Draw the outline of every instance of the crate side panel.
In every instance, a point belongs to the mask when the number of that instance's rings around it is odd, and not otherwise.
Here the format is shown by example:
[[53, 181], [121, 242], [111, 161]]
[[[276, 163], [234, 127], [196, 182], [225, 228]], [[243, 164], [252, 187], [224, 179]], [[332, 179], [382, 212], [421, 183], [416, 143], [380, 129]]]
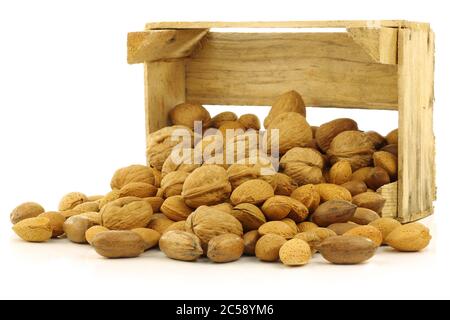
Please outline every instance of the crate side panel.
[[145, 85], [146, 130], [148, 134], [169, 125], [168, 116], [170, 109], [177, 104], [185, 101], [185, 65], [184, 61], [172, 61], [170, 62], [160, 62], [144, 63]]
[[187, 62], [186, 73], [187, 100], [207, 104], [242, 105], [270, 105], [274, 98], [285, 91], [294, 89], [300, 92], [309, 106], [326, 106], [383, 109], [397, 109], [397, 66], [374, 63], [371, 56], [345, 32], [341, 33], [213, 33], [207, 35], [199, 50], [195, 51]]
[[399, 203], [398, 218], [403, 222], [413, 221], [424, 217], [433, 213], [433, 201], [435, 197], [435, 146], [433, 129], [434, 75], [434, 34], [428, 31], [408, 29], [400, 29], [399, 34], [399, 192]]

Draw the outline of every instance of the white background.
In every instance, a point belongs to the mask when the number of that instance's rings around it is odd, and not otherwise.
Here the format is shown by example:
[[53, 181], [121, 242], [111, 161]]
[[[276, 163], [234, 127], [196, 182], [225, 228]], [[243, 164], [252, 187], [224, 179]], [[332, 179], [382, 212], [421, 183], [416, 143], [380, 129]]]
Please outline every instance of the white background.
[[[19, 1], [0, 1], [0, 286], [0, 298], [135, 298], [150, 299], [243, 298], [248, 299], [381, 298], [449, 298], [449, 224], [447, 204], [449, 183], [448, 154], [449, 89], [447, 81], [449, 66], [449, 24], [444, 1], [290, 1], [105, 1]], [[159, 251], [151, 251], [138, 259], [109, 261], [101, 258], [89, 247], [70, 244], [64, 240], [43, 244], [31, 244], [20, 241], [10, 230], [9, 212], [23, 201], [35, 201], [43, 204], [47, 210], [56, 209], [60, 196], [71, 191], [81, 191], [91, 195], [108, 192], [110, 178], [115, 169], [133, 163], [145, 163], [143, 69], [141, 65], [128, 66], [126, 62], [126, 32], [142, 30], [146, 22], [212, 20], [220, 21], [287, 20], [329, 20], [333, 19], [404, 19], [430, 22], [437, 35], [435, 129], [437, 138], [438, 198], [435, 216], [425, 222], [432, 227], [434, 239], [430, 248], [420, 254], [400, 254], [385, 250], [365, 265], [345, 267], [328, 265], [318, 256], [305, 268], [287, 268], [279, 264], [264, 264], [247, 257], [236, 263], [216, 265], [207, 262], [185, 263], [165, 259]], [[340, 116], [350, 116], [359, 121], [361, 129], [376, 129], [385, 134], [397, 125], [394, 112], [375, 113], [308, 109], [310, 124], [318, 124]], [[237, 113], [256, 112], [263, 117], [267, 108], [241, 109]], [[212, 108], [212, 114], [219, 112], [219, 108]]]

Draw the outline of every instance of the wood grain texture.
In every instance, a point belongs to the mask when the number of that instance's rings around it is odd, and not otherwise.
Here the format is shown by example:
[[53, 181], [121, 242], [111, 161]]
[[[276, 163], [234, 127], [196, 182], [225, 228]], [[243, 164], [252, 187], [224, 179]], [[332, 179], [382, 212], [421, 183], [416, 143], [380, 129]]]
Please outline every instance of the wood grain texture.
[[132, 32], [128, 34], [127, 45], [128, 50], [127, 58], [129, 64], [157, 61], [165, 59], [175, 59], [189, 56], [197, 44], [206, 34], [209, 30], [201, 29], [192, 29], [190, 30], [157, 30], [138, 32]]
[[377, 194], [378, 192], [385, 200], [386, 198], [386, 202], [382, 210], [381, 215], [382, 217], [391, 218], [395, 218], [395, 220], [398, 216], [398, 182], [394, 182], [383, 186], [377, 190]]
[[146, 24], [146, 29], [184, 29], [207, 28], [353, 28], [376, 27], [407, 28], [429, 30], [429, 24], [427, 23], [414, 22], [399, 20], [339, 20], [331, 21], [327, 20], [325, 21], [278, 21], [232, 22], [215, 22], [209, 21], [187, 22], [152, 22]]
[[399, 29], [399, 172], [398, 217], [400, 221], [405, 222], [413, 221], [429, 215], [433, 212], [433, 201], [435, 197], [435, 146], [433, 128], [434, 78], [434, 34], [430, 31], [407, 29]]
[[374, 63], [371, 56], [345, 32], [339, 33], [219, 33], [211, 32], [205, 37], [200, 49], [196, 50], [187, 62], [186, 73], [187, 97], [189, 101], [205, 104], [242, 105], [270, 105], [276, 96], [286, 91], [294, 89], [301, 93], [308, 106], [384, 109], [397, 109], [397, 66]]
[[383, 28], [349, 28], [348, 31], [353, 40], [357, 43], [373, 58], [374, 62], [377, 62], [385, 64], [397, 64], [397, 51], [398, 45], [397, 41], [398, 33], [398, 29], [382, 27]]
[[184, 61], [173, 61], [171, 62], [160, 62], [144, 63], [145, 85], [146, 134], [148, 134], [169, 125], [168, 120], [168, 113], [173, 106], [185, 101], [185, 65]]

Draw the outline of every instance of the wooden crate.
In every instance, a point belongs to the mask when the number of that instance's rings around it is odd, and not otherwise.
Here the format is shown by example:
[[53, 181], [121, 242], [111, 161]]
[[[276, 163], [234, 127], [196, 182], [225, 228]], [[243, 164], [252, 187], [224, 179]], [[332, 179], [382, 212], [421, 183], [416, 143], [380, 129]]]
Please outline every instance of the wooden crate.
[[[164, 22], [147, 24], [145, 31], [128, 33], [128, 63], [144, 63], [145, 73], [146, 120], [147, 134], [168, 124], [168, 111], [175, 105], [184, 101], [215, 105], [269, 105], [278, 94], [293, 89], [301, 93], [307, 105], [313, 107], [333, 107], [399, 110], [399, 180], [378, 190], [387, 200], [382, 216], [395, 217], [402, 222], [413, 221], [432, 214], [435, 197], [435, 147], [433, 131], [434, 71], [434, 35], [428, 24], [403, 21], [302, 21], [298, 22]], [[307, 28], [341, 28], [341, 32], [308, 32]], [[220, 32], [220, 28], [253, 28], [244, 32]], [[258, 28], [275, 28], [277, 32], [258, 32]], [[300, 32], [283, 32], [282, 28], [298, 28]], [[219, 32], [209, 30], [218, 27]]]

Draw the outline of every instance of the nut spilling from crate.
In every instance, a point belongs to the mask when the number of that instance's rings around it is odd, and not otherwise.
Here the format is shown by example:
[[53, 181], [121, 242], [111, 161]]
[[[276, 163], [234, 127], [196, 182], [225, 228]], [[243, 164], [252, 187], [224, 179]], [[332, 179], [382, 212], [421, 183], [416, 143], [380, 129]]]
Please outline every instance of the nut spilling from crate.
[[345, 118], [334, 120], [316, 127], [307, 123], [305, 106], [300, 93], [289, 91], [276, 99], [268, 116], [263, 122], [266, 130], [262, 130], [258, 116], [247, 114], [239, 117], [232, 112], [225, 112], [212, 117], [204, 107], [198, 104], [184, 103], [174, 106], [169, 115], [172, 126], [163, 128], [149, 135], [147, 155], [149, 166], [133, 165], [116, 170], [111, 181], [111, 190], [100, 196], [88, 196], [79, 192], [72, 192], [62, 198], [56, 211], [47, 211], [37, 203], [29, 202], [20, 205], [11, 212], [14, 233], [27, 242], [44, 242], [64, 237], [75, 243], [90, 244], [99, 255], [108, 258], [125, 258], [136, 257], [157, 246], [168, 258], [185, 261], [195, 261], [207, 258], [216, 263], [236, 261], [243, 255], [255, 256], [262, 261], [280, 261], [287, 266], [302, 266], [309, 263], [316, 252], [320, 252], [324, 259], [335, 264], [352, 264], [361, 263], [373, 257], [380, 246], [387, 245], [398, 251], [421, 251], [427, 247], [431, 239], [429, 230], [419, 222], [402, 226], [397, 220], [382, 217], [385, 203], [383, 188], [397, 180], [397, 130], [392, 131], [385, 137], [374, 131], [362, 132], [354, 120]]

